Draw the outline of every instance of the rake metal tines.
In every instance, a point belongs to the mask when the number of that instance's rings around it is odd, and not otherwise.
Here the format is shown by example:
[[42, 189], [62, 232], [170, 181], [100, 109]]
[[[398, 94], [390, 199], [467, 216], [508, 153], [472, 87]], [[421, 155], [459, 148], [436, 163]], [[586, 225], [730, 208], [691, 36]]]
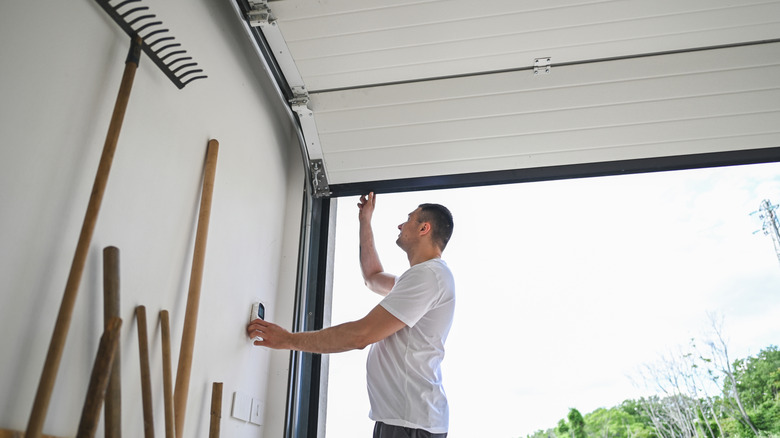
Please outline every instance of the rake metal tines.
[[131, 38], [138, 36], [143, 40], [141, 47], [144, 52], [180, 90], [194, 80], [206, 78], [206, 75], [200, 75], [204, 70], [196, 68], [198, 63], [192, 62], [192, 57], [185, 56], [186, 50], [180, 49], [181, 44], [172, 42], [175, 38], [166, 34], [170, 30], [159, 27], [164, 23], [155, 20], [156, 15], [146, 12], [150, 9], [145, 6], [137, 6], [142, 0], [123, 0], [114, 5], [110, 5], [110, 0], [95, 0]]

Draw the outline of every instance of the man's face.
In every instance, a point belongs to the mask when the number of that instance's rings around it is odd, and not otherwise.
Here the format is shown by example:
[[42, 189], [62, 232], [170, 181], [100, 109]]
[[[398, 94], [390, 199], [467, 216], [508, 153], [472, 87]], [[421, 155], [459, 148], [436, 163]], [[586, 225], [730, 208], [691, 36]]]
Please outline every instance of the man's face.
[[396, 243], [402, 250], [407, 250], [411, 244], [415, 241], [418, 235], [419, 227], [420, 223], [418, 219], [420, 211], [419, 207], [409, 214], [407, 220], [399, 225], [398, 224], [399, 234]]

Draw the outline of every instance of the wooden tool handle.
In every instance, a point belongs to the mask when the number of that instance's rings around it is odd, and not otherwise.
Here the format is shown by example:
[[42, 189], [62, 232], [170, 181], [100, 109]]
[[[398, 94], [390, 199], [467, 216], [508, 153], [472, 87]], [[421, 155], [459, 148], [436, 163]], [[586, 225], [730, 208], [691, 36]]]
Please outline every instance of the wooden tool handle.
[[175, 431], [177, 437], [183, 437], [183, 431], [186, 409], [198, 313], [202, 278], [208, 232], [208, 228], [219, 144], [216, 140], [210, 140], [208, 144], [200, 207], [192, 265], [189, 289], [179, 356], [174, 395], [175, 421]]
[[76, 437], [81, 438], [93, 437], [96, 431], [104, 398], [116, 352], [119, 339], [122, 320], [118, 318], [112, 318], [107, 325], [107, 328], [101, 338], [90, 381]]
[[[110, 320], [120, 317], [120, 278], [119, 249], [111, 246], [103, 249], [104, 311], [104, 329], [108, 331]], [[120, 368], [121, 358], [121, 348], [117, 348], [115, 353], [105, 397], [105, 438], [121, 438], [121, 379]]]
[[136, 316], [138, 327], [139, 353], [141, 377], [142, 401], [144, 425], [144, 437], [149, 438], [154, 438], [154, 425], [152, 400], [151, 377], [149, 360], [148, 339], [145, 306], [136, 306]]
[[[40, 438], [68, 332], [77, 295], [88, 252], [110, 170], [138, 64], [128, 57], [119, 90], [89, 201], [86, 213], [55, 325], [33, 405], [25, 436], [29, 438]], [[140, 52], [141, 38], [132, 40], [130, 53]]]
[[212, 386], [212, 391], [211, 410], [210, 421], [209, 438], [220, 438], [220, 427], [222, 407], [222, 398], [223, 382], [214, 382]]
[[172, 387], [172, 368], [171, 353], [170, 330], [169, 314], [167, 310], [162, 310], [160, 313], [162, 340], [163, 376], [164, 404], [165, 426], [166, 438], [175, 438], [174, 411]]

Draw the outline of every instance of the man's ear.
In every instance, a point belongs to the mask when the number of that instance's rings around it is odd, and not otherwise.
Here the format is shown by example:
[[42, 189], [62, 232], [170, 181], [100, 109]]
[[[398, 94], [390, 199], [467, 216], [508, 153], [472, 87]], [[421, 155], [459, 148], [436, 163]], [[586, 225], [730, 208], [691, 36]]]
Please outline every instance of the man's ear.
[[430, 223], [426, 222], [423, 222], [422, 221], [420, 229], [421, 227], [420, 233], [421, 235], [425, 235], [429, 233], [431, 230], [432, 229]]

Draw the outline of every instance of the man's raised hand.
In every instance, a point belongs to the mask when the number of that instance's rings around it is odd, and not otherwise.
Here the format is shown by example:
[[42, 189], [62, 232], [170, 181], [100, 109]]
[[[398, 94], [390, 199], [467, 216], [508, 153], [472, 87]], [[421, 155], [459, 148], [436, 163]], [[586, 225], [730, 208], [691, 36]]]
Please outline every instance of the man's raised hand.
[[376, 203], [375, 193], [371, 192], [366, 195], [362, 195], [357, 205], [359, 209], [359, 221], [369, 221], [370, 223]]

